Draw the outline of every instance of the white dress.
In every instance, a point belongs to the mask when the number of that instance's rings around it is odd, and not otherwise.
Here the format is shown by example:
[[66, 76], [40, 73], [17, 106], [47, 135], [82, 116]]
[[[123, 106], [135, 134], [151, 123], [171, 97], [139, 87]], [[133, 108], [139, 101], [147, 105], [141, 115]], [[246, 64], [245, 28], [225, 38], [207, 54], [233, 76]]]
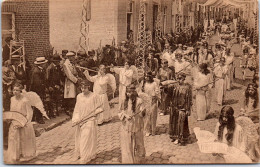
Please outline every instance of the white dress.
[[120, 109], [123, 102], [124, 102], [126, 90], [126, 87], [131, 84], [133, 77], [133, 70], [131, 69], [127, 69], [127, 70], [124, 68], [114, 68], [114, 72], [118, 74], [119, 74], [119, 83], [120, 81], [119, 88], [119, 109]]
[[146, 132], [150, 134], [155, 134], [157, 118], [157, 99], [160, 99], [160, 90], [159, 85], [155, 82], [151, 83], [145, 83], [144, 87], [144, 91], [151, 99], [152, 104], [150, 104], [150, 110], [147, 111], [145, 117], [145, 127], [144, 127]]
[[103, 107], [104, 112], [98, 115], [97, 120], [98, 120], [98, 124], [102, 124], [104, 122], [110, 121], [112, 117], [112, 113], [110, 112], [110, 108], [107, 93], [107, 86], [109, 83], [109, 79], [107, 75], [102, 76], [100, 75], [99, 75], [92, 76], [86, 76], [89, 81], [94, 82], [93, 91], [96, 94], [100, 95], [102, 99], [103, 104], [102, 109]]
[[[208, 89], [209, 85], [207, 87], [206, 85], [210, 83], [211, 77], [210, 79], [210, 74], [206, 75], [205, 75], [200, 72], [198, 72], [196, 79], [194, 81], [194, 87], [197, 88], [201, 88], [202, 89], [197, 89], [196, 92], [196, 110], [198, 118], [196, 119], [201, 120], [205, 120], [206, 118], [206, 114], [208, 109], [208, 105], [210, 104], [207, 104], [208, 102], [206, 95], [207, 95], [206, 93]], [[203, 87], [204, 85], [205, 87]]]
[[14, 125], [17, 124], [16, 121], [12, 121], [12, 122], [9, 129], [8, 146], [7, 154], [8, 160], [6, 161], [12, 162], [10, 163], [14, 162], [22, 157], [27, 158], [32, 158], [36, 156], [36, 140], [34, 131], [33, 126], [31, 123], [32, 118], [33, 114], [33, 111], [29, 102], [27, 98], [26, 97], [22, 97], [22, 99], [16, 99], [16, 97], [12, 97], [11, 100], [11, 106], [10, 111], [15, 111], [20, 113], [26, 117], [28, 121], [25, 126], [17, 129], [14, 129]]
[[223, 66], [223, 67], [219, 65], [217, 65], [214, 70], [214, 73], [216, 77], [215, 84], [215, 91], [218, 105], [222, 105], [222, 103], [225, 97], [226, 91], [226, 86], [225, 77], [227, 73], [228, 69], [227, 66]]
[[234, 69], [233, 68], [233, 62], [234, 56], [230, 55], [231, 56], [225, 56], [226, 60], [226, 64], [228, 68], [228, 70], [225, 80], [226, 80], [227, 90], [230, 90], [232, 86], [233, 80]]
[[[80, 159], [81, 163], [86, 163], [92, 159], [95, 158], [97, 150], [97, 131], [96, 118], [92, 117], [85, 123], [82, 126], [78, 125], [76, 126], [75, 137], [75, 152], [76, 156], [81, 158]], [[86, 96], [82, 93], [80, 93], [77, 97], [77, 99], [72, 119], [72, 123], [76, 123], [80, 121], [81, 121], [88, 116], [88, 115], [93, 114], [101, 110], [102, 110], [102, 101], [99, 95], [97, 95], [91, 92]]]

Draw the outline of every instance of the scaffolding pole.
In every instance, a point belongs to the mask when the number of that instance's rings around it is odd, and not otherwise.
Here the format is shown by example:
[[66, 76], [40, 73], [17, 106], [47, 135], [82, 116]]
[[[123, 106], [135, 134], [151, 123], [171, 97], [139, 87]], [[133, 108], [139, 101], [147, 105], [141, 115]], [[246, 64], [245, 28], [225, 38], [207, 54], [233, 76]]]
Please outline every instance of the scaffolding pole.
[[141, 0], [140, 3], [139, 19], [138, 22], [138, 36], [137, 40], [138, 44], [138, 58], [136, 64], [137, 67], [140, 68], [144, 69], [145, 54], [146, 42], [146, 34], [145, 30], [146, 26], [145, 24], [146, 20], [145, 16], [146, 12], [145, 5], [145, 1], [143, 0]]

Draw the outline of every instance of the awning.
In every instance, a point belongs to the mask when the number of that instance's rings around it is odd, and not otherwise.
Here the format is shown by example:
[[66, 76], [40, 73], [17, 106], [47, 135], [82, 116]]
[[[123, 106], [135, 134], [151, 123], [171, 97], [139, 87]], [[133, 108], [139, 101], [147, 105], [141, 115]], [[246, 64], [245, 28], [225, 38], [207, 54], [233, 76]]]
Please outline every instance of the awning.
[[245, 4], [251, 3], [255, 3], [255, 0], [243, 0], [245, 1], [241, 0], [208, 0], [204, 3], [199, 3], [199, 5], [204, 6], [209, 6], [222, 8], [224, 7], [228, 7], [243, 8], [245, 7]]

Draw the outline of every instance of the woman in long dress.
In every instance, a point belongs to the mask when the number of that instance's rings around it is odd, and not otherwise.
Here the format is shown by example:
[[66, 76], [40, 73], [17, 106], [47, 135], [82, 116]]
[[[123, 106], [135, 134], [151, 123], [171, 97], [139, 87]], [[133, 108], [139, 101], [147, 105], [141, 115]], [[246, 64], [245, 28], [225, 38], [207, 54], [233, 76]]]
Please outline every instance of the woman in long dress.
[[138, 94], [137, 94], [135, 85], [131, 84], [127, 88], [126, 98], [119, 114], [118, 113], [119, 118], [122, 122], [121, 137], [121, 147], [122, 159], [122, 163], [126, 164], [130, 164], [141, 163], [141, 162], [145, 157], [144, 137], [143, 133], [144, 125], [145, 107], [144, 107], [142, 99], [138, 97]]
[[14, 95], [11, 99], [11, 105], [10, 110], [13, 111], [17, 112], [23, 115], [28, 120], [26, 124], [22, 127], [20, 123], [15, 120], [12, 120], [9, 130], [8, 144], [7, 157], [7, 162], [14, 163], [20, 160], [20, 161], [27, 160], [34, 158], [36, 155], [36, 140], [34, 131], [33, 126], [31, 122], [33, 114], [33, 111], [31, 107], [30, 102], [22, 93], [23, 87], [21, 84], [15, 84], [13, 89], [13, 93]]
[[150, 134], [155, 135], [156, 127], [157, 115], [158, 103], [157, 103], [160, 98], [161, 97], [160, 92], [159, 84], [154, 81], [153, 79], [152, 72], [148, 72], [146, 78], [146, 82], [144, 85], [144, 91], [151, 99], [152, 104], [151, 104], [149, 113], [147, 111], [145, 122], [145, 126], [146, 136], [149, 136]]
[[108, 75], [106, 75], [105, 70], [106, 70], [104, 65], [100, 65], [99, 68], [99, 74], [94, 76], [90, 76], [88, 71], [87, 69], [84, 73], [86, 77], [89, 81], [94, 82], [93, 92], [101, 96], [102, 99], [104, 112], [100, 114], [99, 115], [97, 119], [98, 120], [98, 124], [102, 124], [103, 122], [107, 122], [111, 120], [112, 118], [112, 113], [110, 112], [110, 108], [107, 93], [107, 85], [111, 85], [113, 93], [114, 91], [115, 93], [116, 85], [114, 84], [109, 84], [111, 83], [110, 79]]
[[225, 58], [221, 56], [219, 64], [215, 66], [213, 72], [215, 76], [215, 91], [217, 100], [217, 104], [221, 106], [222, 106], [225, 98], [226, 92], [226, 85], [225, 78], [227, 74], [228, 70], [227, 66], [225, 64]]
[[230, 53], [230, 48], [228, 48], [225, 55], [226, 62], [225, 64], [227, 65], [228, 71], [225, 79], [226, 81], [227, 90], [230, 90], [232, 88], [233, 78], [234, 70], [233, 66], [234, 58], [234, 53]]
[[209, 106], [207, 99], [206, 94], [208, 90], [212, 85], [210, 83], [211, 79], [210, 72], [207, 68], [207, 64], [204, 64], [204, 63], [200, 65], [200, 70], [197, 74], [197, 77], [195, 77], [194, 84], [194, 86], [196, 90], [196, 109], [198, 118], [197, 119], [198, 121], [202, 121], [206, 119], [206, 115], [208, 111], [208, 104]]
[[[73, 125], [76, 126], [75, 137], [75, 153], [77, 158], [79, 158], [81, 163], [84, 164], [88, 162], [92, 159], [95, 158], [97, 150], [97, 134], [96, 115], [102, 111], [102, 101], [100, 96], [93, 93], [89, 91], [89, 83], [88, 83], [84, 81], [81, 84], [81, 88], [82, 92], [77, 96], [76, 103], [73, 114], [72, 121]], [[86, 119], [86, 117], [90, 117], [88, 116], [93, 116], [88, 119]]]
[[126, 87], [130, 85], [134, 77], [134, 75], [133, 71], [130, 67], [130, 65], [131, 65], [129, 61], [125, 61], [124, 68], [119, 68], [113, 67], [109, 70], [116, 73], [117, 74], [119, 74], [119, 83], [120, 81], [119, 88], [119, 109], [120, 109], [123, 102], [124, 102], [126, 90]]

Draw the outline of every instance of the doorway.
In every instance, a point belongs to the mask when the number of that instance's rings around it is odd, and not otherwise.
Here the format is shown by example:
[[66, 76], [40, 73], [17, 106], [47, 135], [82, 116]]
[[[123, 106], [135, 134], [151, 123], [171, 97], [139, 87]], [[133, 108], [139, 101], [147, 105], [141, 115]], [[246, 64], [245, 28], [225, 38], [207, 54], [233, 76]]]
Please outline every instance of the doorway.
[[157, 21], [158, 11], [158, 5], [154, 4], [153, 7], [153, 15], [152, 26], [153, 24], [152, 28], [153, 26], [152, 33], [152, 38], [154, 42], [155, 38], [156, 26]]

